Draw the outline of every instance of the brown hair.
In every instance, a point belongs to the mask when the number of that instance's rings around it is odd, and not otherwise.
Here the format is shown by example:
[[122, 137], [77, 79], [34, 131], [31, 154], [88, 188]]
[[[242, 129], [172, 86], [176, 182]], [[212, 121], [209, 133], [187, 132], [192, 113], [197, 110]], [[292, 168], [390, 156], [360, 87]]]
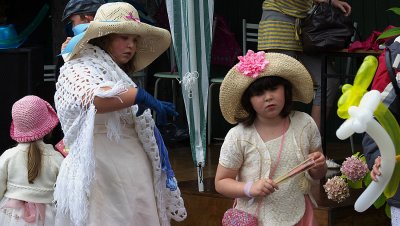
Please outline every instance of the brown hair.
[[[111, 43], [114, 38], [116, 34], [112, 33], [101, 37], [95, 38], [89, 41], [90, 44], [97, 46], [103, 50], [110, 55], [111, 58], [115, 61], [111, 53], [110, 52], [110, 47]], [[119, 65], [119, 66], [125, 73], [130, 74], [134, 72], [135, 70], [135, 68], [133, 62], [134, 57], [127, 62], [127, 63], [123, 65]]]
[[42, 163], [42, 155], [41, 150], [38, 145], [37, 142], [37, 141], [30, 143], [29, 148], [27, 155], [27, 164], [28, 176], [28, 180], [30, 184], [33, 184], [33, 182], [36, 178], [39, 175]]

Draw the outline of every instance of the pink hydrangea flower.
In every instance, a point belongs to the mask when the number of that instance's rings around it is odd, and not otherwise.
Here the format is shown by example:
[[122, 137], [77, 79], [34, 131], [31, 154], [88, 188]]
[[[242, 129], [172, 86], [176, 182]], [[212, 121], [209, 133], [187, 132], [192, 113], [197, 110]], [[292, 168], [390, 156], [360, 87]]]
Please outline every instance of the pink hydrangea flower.
[[269, 63], [270, 62], [265, 59], [265, 52], [259, 51], [261, 52], [254, 53], [254, 51], [250, 50], [248, 50], [247, 54], [244, 56], [239, 56], [238, 58], [240, 62], [236, 65], [237, 70], [243, 74], [248, 77], [257, 78]]
[[336, 176], [332, 178], [327, 180], [327, 182], [323, 186], [326, 193], [327, 193], [328, 199], [332, 200], [338, 203], [342, 202], [347, 198], [350, 196], [349, 188], [348, 185], [343, 178], [339, 177], [340, 176]]
[[359, 180], [363, 178], [368, 172], [368, 168], [366, 163], [361, 160], [361, 159], [355, 156], [350, 156], [352, 157], [347, 157], [345, 161], [343, 162], [341, 167], [340, 169], [341, 173], [347, 177], [349, 179], [354, 182]]

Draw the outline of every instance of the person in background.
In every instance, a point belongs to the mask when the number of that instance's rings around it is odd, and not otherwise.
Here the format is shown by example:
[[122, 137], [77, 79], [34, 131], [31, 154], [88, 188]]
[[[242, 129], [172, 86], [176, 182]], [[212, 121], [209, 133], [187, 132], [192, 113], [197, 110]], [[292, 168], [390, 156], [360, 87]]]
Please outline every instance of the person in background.
[[61, 52], [65, 48], [69, 41], [74, 35], [73, 31], [76, 26], [81, 24], [88, 23], [94, 19], [95, 14], [97, 10], [101, 5], [105, 3], [103, 0], [70, 0], [65, 7], [62, 18], [62, 22], [67, 23], [66, 31], [67, 35], [67, 40], [61, 45]]
[[[276, 52], [283, 53], [296, 58], [303, 63], [310, 73], [313, 79], [316, 89], [311, 115], [320, 129], [321, 106], [321, 57], [318, 55], [307, 55], [302, 52], [302, 45], [297, 31], [301, 19], [305, 18], [307, 14], [312, 8], [314, 3], [323, 2], [327, 2], [327, 0], [264, 0], [262, 5], [263, 13], [259, 24], [258, 37], [258, 50], [264, 50], [268, 52]], [[338, 80], [333, 78], [329, 78], [327, 90], [327, 113], [335, 100], [338, 87]], [[347, 2], [339, 0], [331, 0], [332, 5], [342, 10], [347, 17], [351, 12], [351, 7]], [[332, 65], [328, 63], [328, 73], [333, 73]]]
[[82, 34], [72, 38], [66, 49], [71, 49], [68, 60], [61, 69], [54, 100], [64, 134], [64, 143], [70, 150], [63, 163], [56, 183], [55, 198], [57, 205], [56, 225], [168, 225], [171, 218], [180, 221], [186, 218], [186, 212], [175, 177], [169, 163], [165, 146], [158, 146], [157, 143], [162, 140], [154, 125], [154, 121], [149, 110], [137, 115], [139, 103], [157, 112], [158, 123], [163, 124], [167, 123], [167, 115], [176, 116], [175, 105], [157, 100], [133, 82], [126, 74], [143, 69], [168, 49], [171, 42], [171, 35], [167, 30], [152, 26], [141, 22], [136, 9], [131, 4], [121, 2], [103, 4], [98, 10], [94, 19]]
[[[101, 5], [105, 3], [103, 0], [70, 0], [66, 5], [63, 14], [62, 18], [62, 22], [66, 23], [65, 31], [67, 36], [66, 40], [62, 44], [60, 50], [63, 51], [71, 39], [74, 33], [82, 33], [85, 27], [81, 27], [80, 25], [88, 23], [94, 19], [95, 14], [97, 10]], [[61, 127], [57, 126], [54, 131], [53, 135], [52, 142], [63, 155], [67, 154], [66, 149], [64, 149], [64, 145], [62, 140], [63, 134]], [[57, 55], [56, 63], [55, 76], [55, 81], [57, 82], [60, 73], [60, 69], [64, 63], [65, 58], [67, 58], [67, 54], [61, 55]]]
[[[313, 208], [310, 190], [311, 183], [324, 177], [327, 170], [325, 158], [322, 153], [320, 133], [313, 119], [306, 113], [291, 110], [293, 101], [299, 101], [305, 103], [311, 102], [313, 94], [313, 86], [311, 76], [303, 65], [295, 59], [285, 54], [260, 52], [254, 53], [250, 50], [247, 55], [239, 58], [240, 62], [231, 69], [225, 77], [220, 87], [220, 107], [225, 120], [232, 124], [239, 123], [229, 131], [222, 145], [215, 180], [215, 187], [218, 192], [228, 197], [236, 198], [237, 204], [235, 208], [258, 216], [258, 225], [316, 225], [313, 215]], [[306, 172], [302, 171], [277, 185], [278, 179], [307, 159], [315, 163]]]
[[[62, 22], [66, 23], [65, 30], [67, 36], [66, 40], [62, 44], [60, 49], [62, 53], [63, 51], [71, 39], [75, 34], [73, 33], [81, 33], [83, 29], [78, 26], [79, 25], [88, 23], [93, 20], [94, 17], [97, 10], [101, 5], [105, 3], [103, 0], [70, 0], [65, 7], [62, 18]], [[63, 64], [66, 59], [67, 55], [63, 54], [64, 55], [58, 55], [57, 58], [56, 71], [55, 76], [56, 76], [55, 80], [57, 81], [59, 76], [59, 71]]]
[[[387, 80], [382, 77], [375, 77], [373, 85], [371, 89], [376, 89], [381, 91], [381, 98], [382, 102], [390, 111], [396, 119], [399, 124], [400, 120], [400, 96], [396, 93], [393, 82], [388, 82]], [[362, 145], [369, 169], [371, 170], [371, 178], [375, 181], [379, 180], [378, 176], [381, 174], [379, 170], [381, 164], [380, 151], [377, 145], [373, 139], [366, 133], [363, 137]], [[387, 200], [388, 205], [389, 204], [391, 212], [391, 219], [392, 225], [400, 225], [400, 189], [399, 187], [395, 195], [391, 198]], [[397, 74], [397, 85], [399, 88], [400, 84], [399, 77]], [[376, 86], [377, 82], [376, 79], [381, 79], [379, 86]], [[388, 72], [384, 74], [384, 75], [389, 76]], [[384, 84], [385, 80], [387, 81], [386, 86]], [[385, 61], [382, 62], [384, 65]]]
[[60, 153], [56, 151], [52, 145], [43, 142], [43, 138], [50, 133], [58, 123], [58, 118], [54, 110], [49, 103], [36, 96], [26, 96], [13, 104], [12, 109], [12, 119], [10, 131], [10, 135], [18, 144], [14, 147], [7, 150], [0, 156], [0, 225], [15, 226], [34, 226], [39, 225], [50, 226], [54, 226], [55, 220], [55, 207], [53, 200], [54, 185], [59, 172], [59, 168], [64, 158]]

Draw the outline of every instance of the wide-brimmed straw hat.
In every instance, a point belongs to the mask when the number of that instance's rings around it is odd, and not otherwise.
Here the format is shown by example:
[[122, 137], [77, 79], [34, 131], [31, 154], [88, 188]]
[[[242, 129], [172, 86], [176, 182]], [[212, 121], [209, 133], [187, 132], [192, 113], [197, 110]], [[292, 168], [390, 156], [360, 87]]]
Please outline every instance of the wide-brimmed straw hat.
[[38, 140], [42, 138], [49, 133], [55, 128], [59, 121], [56, 113], [49, 103], [42, 99], [36, 96], [30, 95], [24, 97], [13, 104], [12, 109], [12, 120], [10, 130], [10, 135], [13, 140], [24, 143]]
[[313, 82], [309, 73], [302, 63], [292, 57], [284, 54], [259, 52], [255, 53], [253, 51], [249, 50], [246, 56], [239, 57], [240, 62], [230, 69], [223, 81], [220, 88], [220, 97], [219, 95], [220, 106], [223, 116], [229, 123], [233, 124], [237, 123], [236, 118], [242, 118], [248, 116], [248, 113], [246, 112], [241, 104], [241, 98], [244, 92], [249, 86], [252, 83], [259, 78], [267, 76], [279, 76], [289, 81], [292, 85], [293, 101], [299, 101], [305, 103], [311, 103], [313, 96]]
[[[71, 40], [70, 43], [74, 45], [73, 49], [67, 58], [67, 60], [74, 59], [82, 48], [92, 39], [104, 36], [112, 33], [119, 34], [131, 34], [138, 35], [136, 47], [136, 52], [133, 61], [135, 71], [139, 71], [147, 66], [163, 53], [170, 46], [171, 40], [171, 36], [168, 30], [160, 28], [140, 22], [139, 16], [137, 11], [133, 6], [128, 3], [122, 2], [105, 3], [99, 8], [93, 21], [91, 21], [86, 31], [80, 35], [72, 37], [80, 40]], [[66, 49], [70, 47], [67, 46]]]

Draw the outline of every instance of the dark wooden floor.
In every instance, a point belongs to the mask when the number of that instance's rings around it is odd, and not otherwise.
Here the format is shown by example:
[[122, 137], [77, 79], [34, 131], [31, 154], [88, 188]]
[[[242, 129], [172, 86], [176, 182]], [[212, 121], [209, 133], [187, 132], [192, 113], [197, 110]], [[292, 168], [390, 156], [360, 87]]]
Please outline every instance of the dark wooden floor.
[[[197, 183], [197, 172], [193, 162], [188, 144], [169, 145], [169, 157], [181, 190], [184, 199], [188, 214], [187, 220], [180, 222], [172, 222], [172, 226], [206, 226], [221, 225], [221, 220], [224, 212], [233, 205], [233, 201], [217, 193], [214, 188], [214, 178], [218, 162], [219, 155], [220, 143], [209, 145], [206, 153], [207, 157], [206, 164], [203, 171], [205, 190], [204, 192], [198, 192]], [[357, 213], [353, 208], [354, 202], [362, 191], [360, 190], [355, 190], [351, 192], [351, 197], [343, 203], [339, 204], [327, 199], [321, 183], [321, 185], [314, 186], [312, 190], [319, 207], [314, 209], [316, 219], [320, 226], [365, 226], [383, 226], [390, 225], [390, 221], [385, 215], [382, 208], [378, 210], [373, 207], [362, 213]], [[347, 157], [351, 155], [351, 150], [350, 143], [330, 143], [327, 147], [328, 151], [326, 156], [340, 163]], [[331, 169], [328, 174], [333, 175], [339, 172]], [[356, 146], [355, 151], [361, 151], [360, 147]]]

